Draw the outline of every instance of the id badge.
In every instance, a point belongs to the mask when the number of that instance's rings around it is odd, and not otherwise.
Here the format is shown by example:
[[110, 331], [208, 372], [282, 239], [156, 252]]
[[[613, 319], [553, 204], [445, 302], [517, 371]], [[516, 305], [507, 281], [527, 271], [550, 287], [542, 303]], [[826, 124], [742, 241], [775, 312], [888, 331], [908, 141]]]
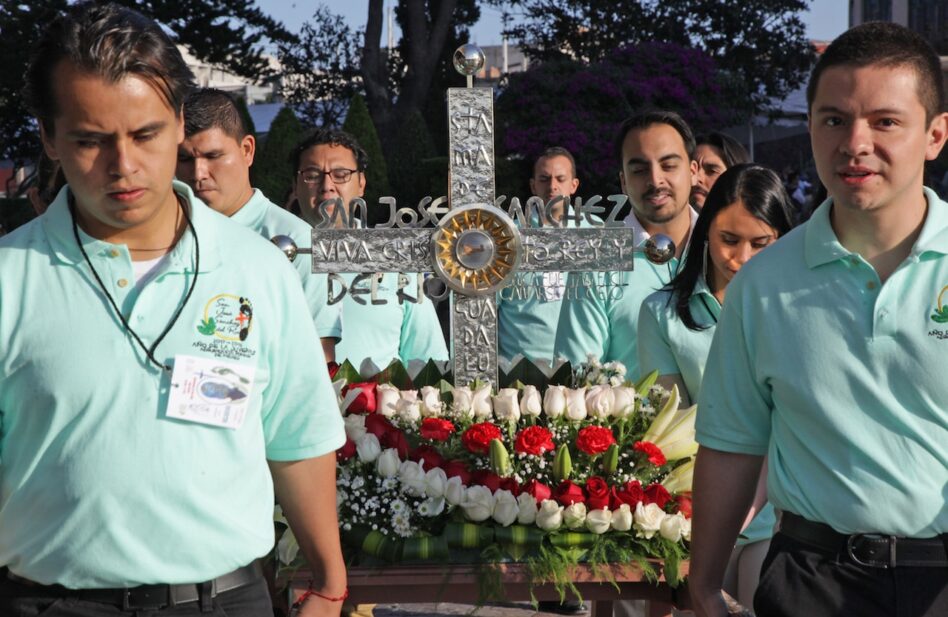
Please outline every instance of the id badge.
[[175, 358], [166, 417], [236, 430], [242, 426], [250, 403], [256, 367], [248, 365], [221, 361], [213, 358], [205, 358], [178, 354]]

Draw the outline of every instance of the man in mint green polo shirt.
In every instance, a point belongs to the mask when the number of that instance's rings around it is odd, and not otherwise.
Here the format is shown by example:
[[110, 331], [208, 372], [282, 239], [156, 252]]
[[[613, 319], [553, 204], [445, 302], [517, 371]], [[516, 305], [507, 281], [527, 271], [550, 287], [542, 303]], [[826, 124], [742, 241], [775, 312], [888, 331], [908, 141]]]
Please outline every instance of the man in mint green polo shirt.
[[948, 134], [939, 57], [922, 37], [895, 23], [868, 23], [844, 33], [829, 46], [815, 66], [808, 85], [809, 125], [815, 162], [829, 197], [805, 224], [750, 261], [731, 282], [710, 353], [699, 400], [697, 435], [700, 446], [695, 474], [693, 552], [689, 588], [700, 615], [726, 615], [719, 591], [727, 557], [752, 496], [763, 457], [768, 455], [768, 499], [783, 513], [763, 569], [754, 607], [758, 616], [939, 616], [948, 614], [948, 507], [948, 380], [942, 367], [948, 350], [946, 291], [948, 284], [948, 205], [923, 186], [924, 163], [939, 156]]
[[249, 230], [204, 206], [184, 184], [172, 183], [177, 149], [183, 137], [182, 103], [193, 79], [176, 46], [156, 23], [129, 9], [90, 3], [72, 6], [52, 22], [39, 40], [27, 72], [25, 99], [39, 121], [46, 153], [61, 165], [67, 183], [45, 214], [0, 240], [0, 531], [0, 613], [6, 617], [49, 615], [72, 617], [221, 614], [258, 617], [271, 611], [266, 585], [255, 562], [273, 546], [272, 509], [275, 494], [302, 544], [313, 570], [315, 595], [301, 607], [307, 617], [337, 613], [347, 585], [335, 513], [335, 450], [344, 440], [342, 423], [324, 364], [308, 361], [319, 342], [297, 276], [277, 249]]
[[[411, 360], [448, 360], [448, 351], [432, 301], [417, 292], [416, 274], [409, 274], [404, 293], [421, 302], [401, 301], [398, 296], [400, 275], [393, 273], [377, 275], [379, 281], [373, 285], [371, 276], [341, 275], [347, 290], [341, 301], [346, 334], [335, 349], [338, 362], [347, 359], [358, 369], [365, 359], [369, 359], [379, 368], [385, 368], [392, 360], [399, 359], [406, 363]], [[295, 194], [302, 218], [314, 226], [320, 223], [318, 207], [323, 201], [339, 198], [348, 212], [353, 200], [363, 197], [366, 184], [364, 170], [369, 163], [367, 154], [353, 137], [343, 131], [331, 129], [318, 129], [296, 146], [293, 157], [296, 173]], [[335, 300], [343, 290], [336, 278], [336, 283], [330, 283], [330, 294]], [[373, 304], [369, 298], [374, 287], [376, 300], [385, 303]], [[354, 284], [358, 292], [351, 293]]]
[[620, 163], [619, 179], [623, 190], [633, 206], [625, 224], [633, 230], [635, 245], [639, 246], [655, 233], [668, 235], [676, 245], [676, 257], [664, 265], [653, 264], [640, 252], [634, 253], [634, 272], [571, 273], [567, 279], [566, 292], [556, 333], [555, 354], [574, 362], [585, 361], [590, 353], [604, 361], [621, 361], [631, 377], [639, 373], [636, 346], [636, 328], [640, 306], [647, 296], [663, 287], [672, 277], [698, 214], [688, 205], [698, 164], [693, 160], [695, 145], [693, 133], [685, 121], [672, 111], [646, 112], [629, 118], [621, 125], [616, 142], [616, 150]]
[[[500, 355], [509, 360], [519, 354], [531, 359], [552, 360], [554, 356], [554, 341], [565, 288], [565, 274], [560, 272], [523, 273], [509, 286], [497, 294], [498, 316], [498, 338]], [[566, 148], [552, 147], [545, 150], [534, 164], [533, 174], [529, 182], [532, 194], [547, 203], [557, 198], [569, 198], [575, 193], [579, 185], [574, 158]], [[553, 215], [557, 223], [562, 220], [565, 210], [561, 200], [559, 206], [554, 206]], [[583, 227], [588, 225], [583, 219], [579, 225]], [[572, 224], [572, 219], [567, 218], [566, 225]], [[535, 224], [540, 225], [541, 221], [537, 219]]]
[[[250, 167], [254, 161], [256, 143], [234, 101], [229, 93], [210, 88], [202, 88], [191, 93], [184, 102], [185, 139], [179, 148], [176, 177], [190, 186], [197, 196], [214, 209], [251, 229], [268, 239], [278, 235], [290, 236], [299, 246], [308, 247], [311, 243], [311, 229], [305, 222], [267, 199], [260, 190], [250, 186]], [[335, 360], [335, 345], [342, 335], [341, 306], [328, 304], [327, 276], [312, 273], [311, 263], [305, 259], [298, 259], [294, 263], [302, 282], [327, 361]]]

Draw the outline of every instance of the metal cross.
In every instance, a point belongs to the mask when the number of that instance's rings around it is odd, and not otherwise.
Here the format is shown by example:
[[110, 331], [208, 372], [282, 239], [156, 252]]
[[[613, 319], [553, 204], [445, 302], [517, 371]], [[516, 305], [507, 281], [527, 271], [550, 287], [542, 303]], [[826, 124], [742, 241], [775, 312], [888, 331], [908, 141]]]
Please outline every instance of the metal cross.
[[[449, 147], [449, 210], [439, 209], [440, 199], [422, 211], [423, 223], [430, 220], [437, 224], [435, 229], [418, 227], [417, 215], [409, 209], [398, 210], [382, 228], [356, 229], [353, 219], [342, 219], [350, 228], [332, 229], [327, 202], [320, 206], [325, 221], [313, 230], [312, 249], [299, 249], [284, 235], [272, 239], [293, 261], [298, 253], [311, 252], [315, 274], [402, 272], [434, 273], [449, 287], [454, 381], [459, 387], [477, 379], [497, 384], [497, 308], [495, 293], [511, 283], [517, 272], [555, 272], [630, 271], [633, 267], [632, 252], [643, 251], [654, 263], [664, 263], [674, 256], [675, 246], [666, 236], [655, 236], [643, 247], [634, 247], [632, 231], [615, 220], [594, 228], [530, 227], [530, 218], [547, 218], [556, 200], [544, 205], [539, 198], [528, 200], [526, 214], [515, 199], [508, 214], [494, 205], [493, 89], [470, 86], [470, 78], [484, 63], [483, 51], [472, 45], [464, 45], [455, 52], [455, 69], [469, 77], [469, 87], [448, 89]], [[575, 217], [604, 212], [597, 195], [583, 203], [578, 199]], [[625, 196], [611, 196], [615, 212], [625, 202]], [[345, 216], [342, 206], [336, 203], [335, 217]], [[394, 227], [397, 220], [409, 227]], [[394, 200], [383, 198], [394, 209]]]

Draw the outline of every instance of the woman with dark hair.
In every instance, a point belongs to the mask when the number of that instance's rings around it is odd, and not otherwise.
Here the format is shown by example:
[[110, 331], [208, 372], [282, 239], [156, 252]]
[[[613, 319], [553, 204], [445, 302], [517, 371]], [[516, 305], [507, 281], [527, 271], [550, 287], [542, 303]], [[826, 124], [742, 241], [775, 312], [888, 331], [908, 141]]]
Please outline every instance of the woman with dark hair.
[[[753, 163], [733, 166], [718, 178], [708, 195], [690, 238], [685, 259], [676, 276], [667, 287], [649, 296], [641, 307], [638, 324], [638, 355], [642, 373], [658, 369], [660, 383], [669, 388], [677, 384], [684, 407], [697, 400], [706, 361], [728, 283], [746, 261], [788, 232], [793, 226], [791, 201], [778, 175], [770, 169]], [[775, 521], [772, 505], [766, 504], [755, 517], [752, 509], [731, 559], [725, 581], [725, 589], [746, 606], [751, 606], [762, 562], [767, 550]], [[766, 468], [762, 473], [755, 505], [764, 503]]]

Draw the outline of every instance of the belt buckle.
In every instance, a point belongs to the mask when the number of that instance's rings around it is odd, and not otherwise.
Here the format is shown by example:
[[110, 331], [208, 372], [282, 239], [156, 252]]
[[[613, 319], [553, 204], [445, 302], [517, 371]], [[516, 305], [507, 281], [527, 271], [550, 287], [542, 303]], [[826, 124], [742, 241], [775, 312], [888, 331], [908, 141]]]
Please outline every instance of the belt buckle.
[[167, 585], [144, 585], [131, 588], [126, 588], [122, 595], [122, 604], [123, 610], [159, 610], [168, 606], [168, 602], [169, 594]]
[[[846, 544], [847, 554], [852, 561], [860, 566], [887, 569], [896, 567], [896, 537], [879, 534], [868, 533], [866, 534], [853, 534], [848, 536]], [[864, 561], [855, 555], [855, 551], [859, 548], [855, 545], [858, 541], [863, 539], [870, 540], [887, 540], [887, 554], [885, 559], [872, 559], [868, 561]]]

